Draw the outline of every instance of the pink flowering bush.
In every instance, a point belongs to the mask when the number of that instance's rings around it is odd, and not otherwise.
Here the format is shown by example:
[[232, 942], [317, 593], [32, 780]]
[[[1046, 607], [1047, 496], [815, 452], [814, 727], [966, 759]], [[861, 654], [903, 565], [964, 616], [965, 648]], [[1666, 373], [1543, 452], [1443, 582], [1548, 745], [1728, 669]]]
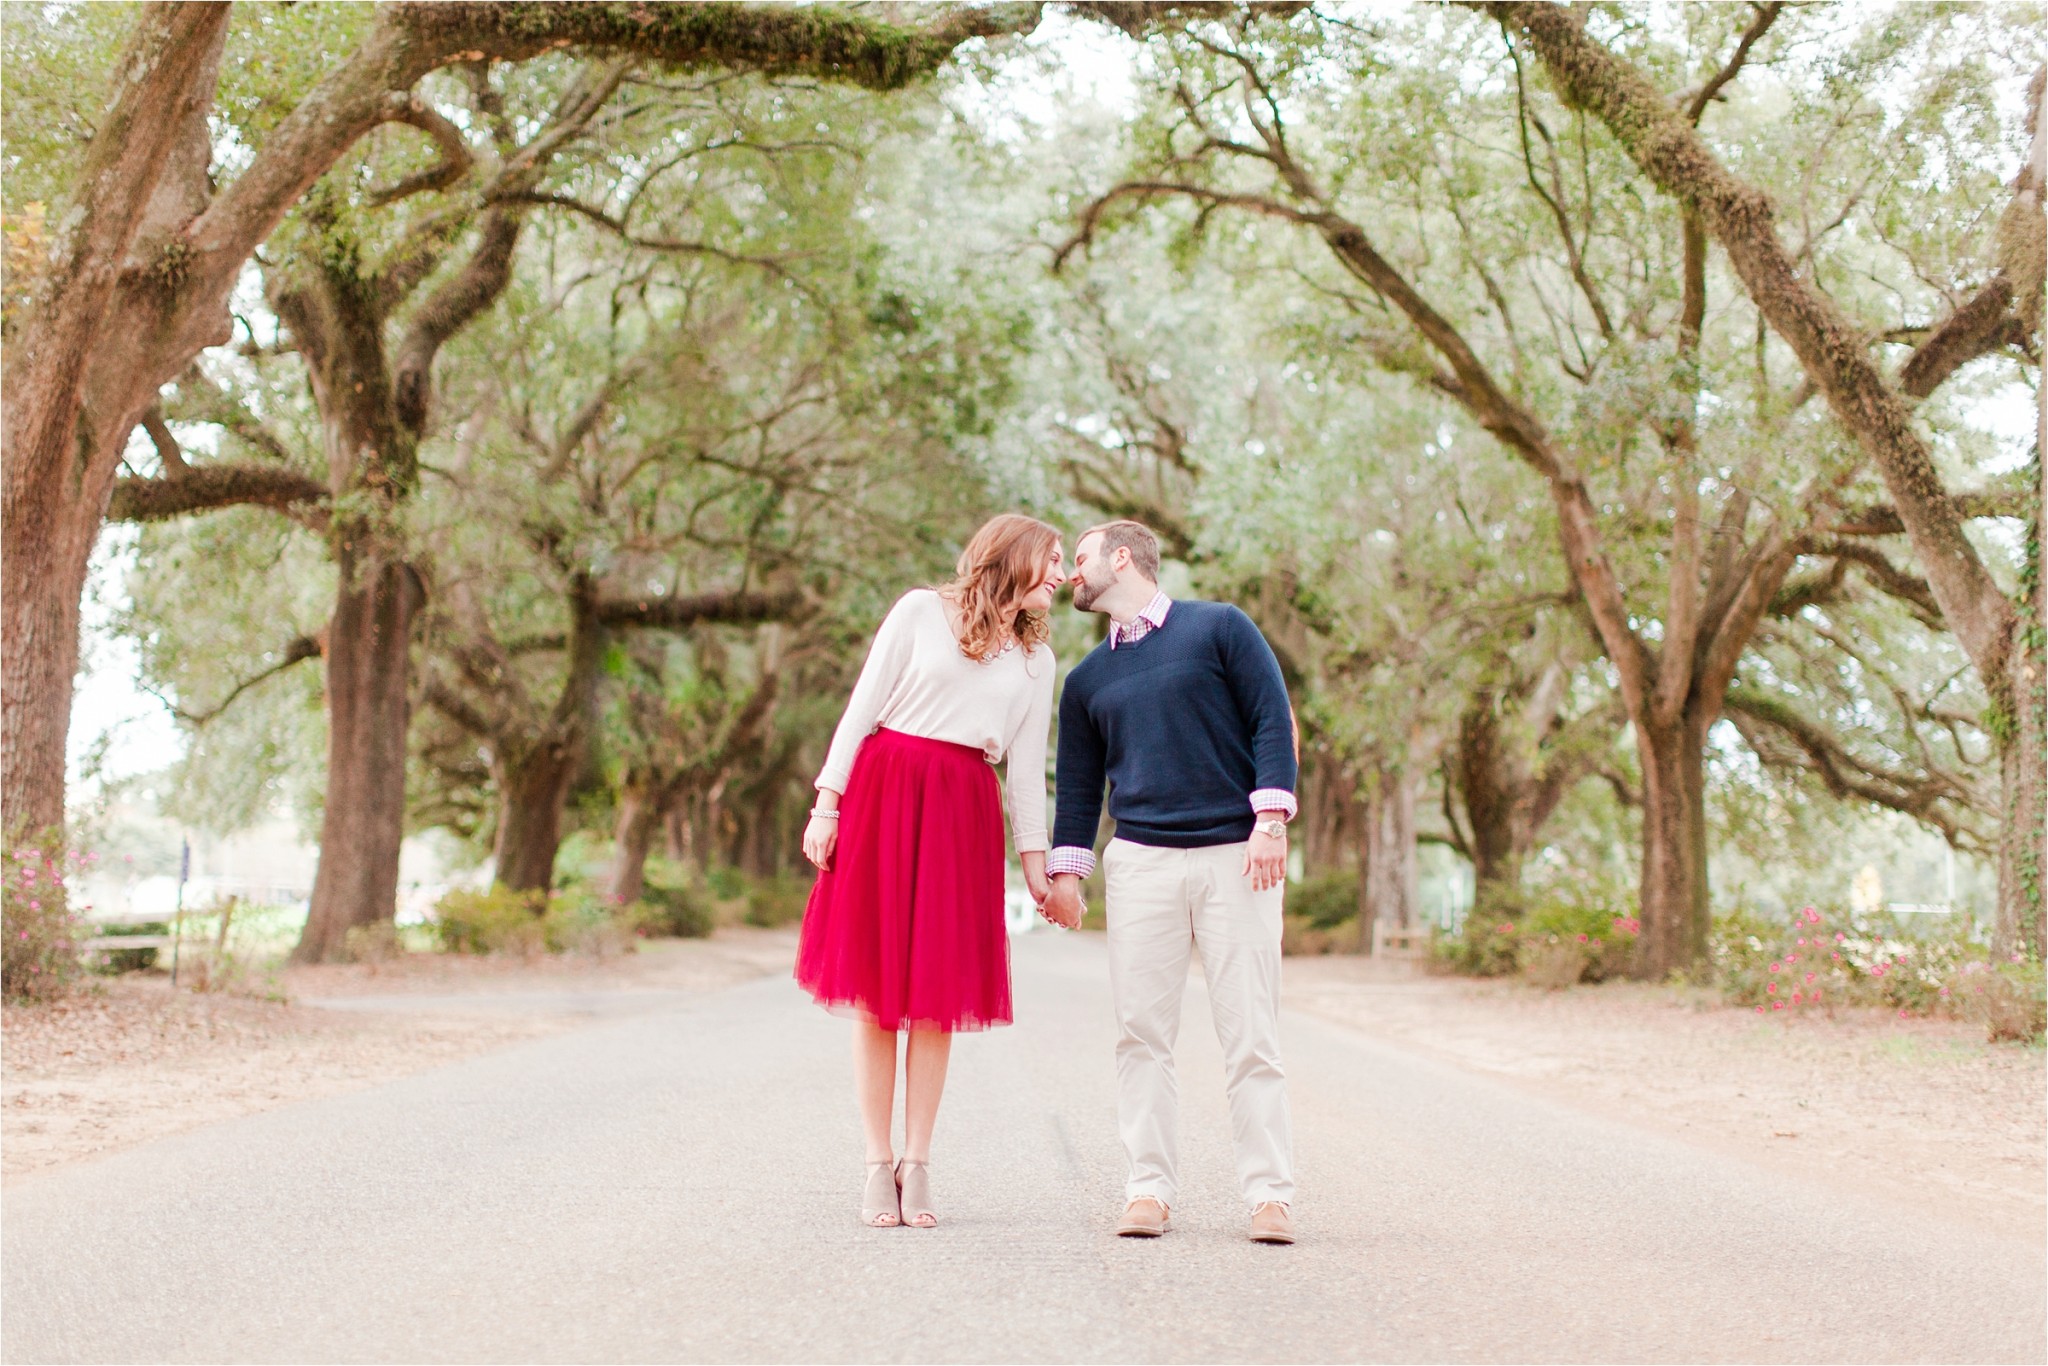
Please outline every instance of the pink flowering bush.
[[1951, 981], [1966, 962], [1983, 962], [1987, 949], [1973, 940], [1968, 927], [1934, 926], [1910, 931], [1891, 914], [1854, 914], [1805, 906], [1782, 922], [1739, 911], [1715, 921], [1708, 947], [1722, 999], [1767, 1014], [1831, 1009], [1837, 1006], [1885, 1008], [1911, 1014], [1931, 1014], [1950, 1006]]
[[1641, 929], [1632, 904], [1585, 904], [1554, 898], [1537, 902], [1518, 918], [1500, 908], [1474, 907], [1459, 935], [1438, 937], [1433, 946], [1436, 963], [1443, 970], [1473, 976], [1503, 976], [1519, 973], [1538, 985], [1556, 989], [1582, 982], [1597, 982], [1624, 975], [1633, 961]]
[[1559, 988], [1583, 982], [1591, 983], [1624, 976], [1635, 958], [1641, 926], [1632, 906], [1616, 908], [1553, 901], [1540, 904], [1530, 915], [1523, 929], [1522, 961], [1524, 975], [1540, 986]]
[[68, 881], [90, 865], [93, 855], [65, 852], [57, 838], [48, 838], [17, 843], [0, 852], [0, 936], [4, 936], [4, 950], [0, 950], [0, 994], [14, 1001], [47, 1001], [65, 994], [82, 970], [77, 949], [80, 938], [77, 909], [70, 904]]

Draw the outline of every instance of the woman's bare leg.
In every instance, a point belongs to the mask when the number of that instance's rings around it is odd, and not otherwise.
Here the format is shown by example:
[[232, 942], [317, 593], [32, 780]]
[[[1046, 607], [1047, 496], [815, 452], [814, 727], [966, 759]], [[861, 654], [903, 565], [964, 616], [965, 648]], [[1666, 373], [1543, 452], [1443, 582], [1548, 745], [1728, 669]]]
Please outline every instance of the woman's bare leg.
[[[894, 1158], [892, 1135], [894, 1089], [897, 1066], [897, 1032], [882, 1029], [870, 1020], [860, 1020], [854, 1024], [853, 1057], [857, 1096], [862, 1120], [868, 1162], [891, 1162]], [[927, 1141], [931, 1127], [926, 1125]]]
[[944, 1031], [914, 1029], [910, 1033], [906, 1053], [905, 1115], [906, 1121], [906, 1138], [903, 1155], [908, 1161], [923, 1162], [929, 1159], [930, 1147], [949, 1062], [952, 1033]]

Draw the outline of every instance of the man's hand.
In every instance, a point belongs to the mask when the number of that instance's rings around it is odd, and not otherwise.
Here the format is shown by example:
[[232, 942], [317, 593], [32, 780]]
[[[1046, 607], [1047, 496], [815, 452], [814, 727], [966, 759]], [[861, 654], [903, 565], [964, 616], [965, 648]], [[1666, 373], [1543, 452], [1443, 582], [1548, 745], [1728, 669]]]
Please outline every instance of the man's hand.
[[1285, 834], [1267, 835], [1255, 831], [1248, 840], [1243, 873], [1251, 879], [1254, 890], [1262, 892], [1278, 885], [1285, 879], [1288, 847]]
[[1079, 927], [1085, 913], [1085, 906], [1080, 891], [1081, 878], [1077, 874], [1061, 873], [1051, 878], [1051, 890], [1040, 910], [1045, 919], [1062, 928], [1071, 930]]

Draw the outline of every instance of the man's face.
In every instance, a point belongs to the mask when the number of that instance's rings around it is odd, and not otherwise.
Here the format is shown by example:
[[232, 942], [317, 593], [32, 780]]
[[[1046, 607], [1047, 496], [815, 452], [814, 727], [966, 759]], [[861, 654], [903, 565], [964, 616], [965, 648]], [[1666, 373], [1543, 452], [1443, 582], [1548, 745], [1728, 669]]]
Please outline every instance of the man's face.
[[1100, 532], [1084, 537], [1077, 547], [1075, 558], [1075, 573], [1071, 582], [1073, 600], [1076, 607], [1084, 611], [1092, 610], [1100, 595], [1118, 583], [1118, 574], [1112, 564], [1116, 552], [1104, 553], [1102, 549], [1103, 536]]

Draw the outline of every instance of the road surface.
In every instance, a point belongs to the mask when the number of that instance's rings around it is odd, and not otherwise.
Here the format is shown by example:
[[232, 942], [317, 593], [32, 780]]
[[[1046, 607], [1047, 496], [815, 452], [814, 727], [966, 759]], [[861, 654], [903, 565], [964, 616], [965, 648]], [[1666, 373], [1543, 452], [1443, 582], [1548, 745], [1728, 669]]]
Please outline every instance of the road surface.
[[2045, 1248], [1814, 1185], [1567, 1108], [1308, 1017], [1289, 1015], [1284, 1031], [1297, 1131], [1302, 1243], [1289, 1248], [1250, 1245], [1233, 1185], [1216, 1048], [1198, 983], [1191, 992], [1181, 1045], [1186, 1190], [1167, 1239], [1122, 1242], [1108, 1232], [1121, 1204], [1105, 964], [1099, 937], [1037, 933], [1017, 941], [1018, 1027], [960, 1039], [933, 1164], [941, 1229], [869, 1231], [856, 1221], [861, 1169], [844, 1022], [821, 1013], [783, 978], [682, 998], [368, 1090], [252, 1116], [19, 1183], [6, 1193], [0, 1261], [0, 1354], [7, 1361], [1054, 1361], [1567, 1360], [2034, 1361], [2048, 1360]]

